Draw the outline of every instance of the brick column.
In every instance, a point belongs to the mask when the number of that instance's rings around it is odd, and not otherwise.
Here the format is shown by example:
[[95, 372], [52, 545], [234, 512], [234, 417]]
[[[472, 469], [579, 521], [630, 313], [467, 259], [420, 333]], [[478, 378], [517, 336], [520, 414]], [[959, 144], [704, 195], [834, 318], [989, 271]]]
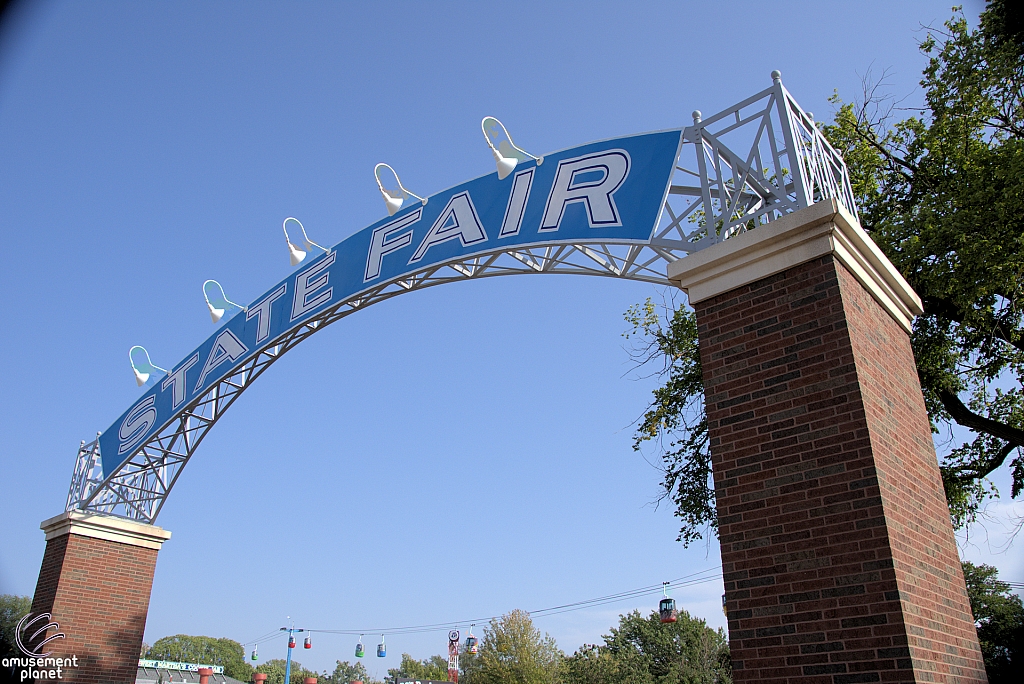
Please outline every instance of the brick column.
[[58, 631], [67, 636], [50, 642], [43, 648], [55, 658], [76, 658], [77, 667], [64, 668], [62, 681], [89, 684], [135, 684], [158, 550], [171, 534], [161, 528], [103, 515], [66, 512], [41, 523], [47, 543], [31, 610], [33, 614], [50, 613], [60, 629], [47, 632], [51, 636]]
[[909, 339], [912, 317], [921, 312], [920, 300], [851, 215], [827, 200], [672, 263], [668, 276], [686, 290], [697, 317], [720, 532], [734, 678], [738, 682], [854, 682], [904, 681], [985, 682], [986, 678]]

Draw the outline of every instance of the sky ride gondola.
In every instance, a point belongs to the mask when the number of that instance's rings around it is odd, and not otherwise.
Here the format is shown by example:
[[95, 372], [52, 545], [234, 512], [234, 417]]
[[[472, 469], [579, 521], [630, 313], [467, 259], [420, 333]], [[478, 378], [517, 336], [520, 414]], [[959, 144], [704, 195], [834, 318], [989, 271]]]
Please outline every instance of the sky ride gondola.
[[377, 646], [377, 656], [381, 658], [386, 657], [386, 648], [384, 636], [382, 633], [381, 643]]
[[663, 592], [664, 596], [659, 605], [660, 622], [665, 624], [670, 623], [675, 623], [678, 619], [678, 613], [674, 599], [670, 598], [667, 594], [669, 582], [663, 582]]
[[361, 639], [362, 635], [360, 635], [359, 639], [355, 648], [355, 656], [360, 658], [364, 657], [365, 653], [365, 649], [363, 643], [362, 645]]
[[304, 640], [304, 649], [311, 649], [312, 647], [311, 639], [311, 635], [307, 635]]
[[479, 642], [477, 637], [473, 635], [473, 627], [475, 626], [475, 622], [470, 628], [469, 634], [466, 639], [466, 647], [467, 653], [474, 654], [478, 654], [478, 644]]

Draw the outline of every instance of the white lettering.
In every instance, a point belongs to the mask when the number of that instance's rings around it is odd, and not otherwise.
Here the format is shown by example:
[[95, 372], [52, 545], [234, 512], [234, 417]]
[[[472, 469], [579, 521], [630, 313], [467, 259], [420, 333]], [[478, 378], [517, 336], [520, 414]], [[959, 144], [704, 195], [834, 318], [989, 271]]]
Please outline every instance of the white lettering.
[[422, 208], [417, 208], [416, 210], [395, 220], [381, 226], [373, 231], [371, 238], [364, 278], [364, 282], [378, 277], [381, 271], [383, 256], [408, 246], [412, 240], [412, 230], [408, 231], [399, 235], [395, 234], [419, 221], [422, 215]]
[[165, 391], [170, 387], [172, 390], [172, 407], [175, 411], [182, 404], [185, 398], [186, 385], [185, 380], [186, 372], [199, 361], [199, 357], [198, 353], [196, 353], [166, 377], [161, 384], [161, 390]]
[[[590, 227], [609, 226], [620, 226], [621, 222], [612, 195], [621, 185], [628, 174], [630, 163], [628, 153], [624, 150], [619, 149], [561, 161], [549, 195], [541, 225], [540, 232], [557, 231], [566, 208], [570, 203], [581, 202], [585, 205]], [[580, 175], [587, 175], [584, 179], [576, 180]], [[591, 175], [600, 175], [592, 179]]]
[[434, 245], [443, 243], [457, 238], [463, 247], [488, 240], [468, 192], [462, 192], [451, 198], [417, 248], [409, 262], [411, 264], [422, 259], [428, 249]]
[[122, 455], [128, 452], [136, 446], [155, 423], [157, 419], [157, 411], [155, 407], [155, 395], [151, 394], [133, 408], [131, 412], [126, 416], [119, 429], [118, 435], [120, 440], [118, 454]]
[[249, 350], [229, 329], [225, 329], [217, 336], [197, 382], [194, 391], [198, 392], [205, 382], [207, 377], [214, 369], [227, 360], [234, 362]]
[[499, 238], [517, 235], [520, 230], [533, 181], [535, 168], [530, 168], [515, 174], [513, 184], [501, 229], [498, 236]]
[[286, 283], [282, 285], [256, 305], [249, 307], [246, 316], [247, 321], [253, 318], [257, 318], [257, 330], [256, 343], [260, 344], [268, 338], [270, 333], [271, 317], [271, 307], [274, 302], [285, 294], [287, 290]]
[[329, 273], [324, 273], [335, 261], [337, 253], [332, 251], [317, 263], [295, 277], [295, 287], [290, 320], [294, 321], [305, 314], [330, 300], [334, 288], [328, 288], [318, 294], [313, 293], [327, 285], [329, 278]]

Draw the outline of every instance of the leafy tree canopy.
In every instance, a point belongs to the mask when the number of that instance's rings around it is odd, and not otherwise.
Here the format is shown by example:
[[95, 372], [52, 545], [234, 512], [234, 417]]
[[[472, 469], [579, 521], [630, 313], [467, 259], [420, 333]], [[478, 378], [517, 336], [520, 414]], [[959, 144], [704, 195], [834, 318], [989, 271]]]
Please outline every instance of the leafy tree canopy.
[[467, 659], [463, 669], [465, 684], [553, 684], [556, 680], [558, 665], [563, 655], [552, 638], [535, 628], [528, 613], [520, 610], [515, 610], [510, 613], [494, 619], [484, 631], [477, 656]]
[[[915, 322], [911, 340], [927, 408], [934, 430], [950, 443], [953, 425], [970, 430], [970, 440], [950, 446], [942, 456], [942, 474], [953, 521], [958, 528], [972, 524], [986, 499], [997, 494], [988, 477], [999, 468], [1008, 467], [1014, 498], [1024, 491], [1024, 396], [1021, 385], [1024, 374], [1024, 118], [1024, 33], [1003, 2], [992, 2], [981, 15], [979, 28], [972, 30], [959, 7], [941, 29], [931, 29], [920, 48], [930, 58], [921, 82], [925, 106], [914, 116], [893, 122], [894, 104], [878, 96], [878, 85], [866, 86], [863, 100], [856, 105], [834, 98], [839, 110], [822, 131], [847, 161], [863, 227], [922, 298], [925, 311]], [[671, 499], [682, 522], [680, 540], [687, 544], [716, 529], [695, 320], [692, 312], [669, 305], [662, 315], [650, 301], [625, 313], [638, 362], [655, 362], [664, 381], [639, 425], [635, 448], [652, 439], [662, 447], [664, 497]]]
[[[256, 667], [252, 672], [264, 673], [268, 675], [266, 684], [283, 684], [285, 679], [285, 674], [287, 663], [286, 659], [271, 659]], [[306, 669], [300, 662], [293, 659], [291, 662], [290, 679], [290, 684], [303, 684], [303, 680], [307, 677], [322, 677], [317, 672]], [[250, 679], [241, 681], [251, 681], [251, 674]]]
[[449, 681], [446, 656], [435, 655], [421, 661], [415, 659], [408, 654], [403, 653], [401, 662], [398, 668], [388, 669], [388, 682], [395, 682], [399, 678], [412, 678], [422, 680]]
[[990, 684], [999, 684], [1019, 681], [1020, 671], [1024, 663], [1024, 606], [1019, 596], [1011, 594], [1009, 585], [998, 580], [996, 568], [986, 565], [977, 565], [964, 561], [963, 566], [967, 589]]
[[31, 597], [4, 594], [0, 597], [0, 656], [11, 654], [15, 652], [15, 633], [18, 622], [31, 610]]
[[334, 671], [329, 676], [325, 672], [320, 678], [318, 684], [348, 684], [355, 681], [360, 681], [364, 684], [382, 684], [380, 681], [370, 676], [365, 666], [361, 662], [351, 663], [347, 661], [336, 661], [336, 666]]
[[930, 58], [921, 82], [926, 104], [921, 114], [891, 124], [888, 107], [870, 91], [860, 105], [842, 104], [832, 125], [823, 128], [839, 151], [853, 160], [850, 168], [864, 227], [920, 295], [926, 312], [916, 320], [911, 340], [928, 410], [936, 431], [948, 436], [951, 424], [969, 429], [975, 435], [943, 456], [943, 479], [955, 524], [961, 526], [973, 522], [983, 500], [995, 492], [985, 478], [1005, 464], [1010, 468], [1014, 498], [1024, 489], [1024, 396], [1020, 393], [1024, 366], [1024, 185], [1024, 50], [1001, 34], [1005, 25], [992, 7], [981, 14], [980, 27], [972, 31], [960, 10], [939, 30], [931, 30], [920, 48]]
[[603, 637], [605, 644], [585, 646], [561, 662], [561, 677], [564, 684], [612, 684], [726, 684], [732, 681], [728, 645], [724, 631], [711, 629], [704, 621], [691, 616], [681, 609], [677, 623], [661, 624], [657, 610], [644, 618], [637, 610], [620, 617], [619, 626]]
[[[162, 638], [156, 641], [145, 654], [146, 658], [153, 659], [224, 666], [226, 675], [243, 682], [250, 682], [253, 669], [246, 661], [244, 649], [241, 644], [231, 639], [202, 636], [193, 636], [181, 634]], [[283, 683], [283, 669], [281, 679]]]

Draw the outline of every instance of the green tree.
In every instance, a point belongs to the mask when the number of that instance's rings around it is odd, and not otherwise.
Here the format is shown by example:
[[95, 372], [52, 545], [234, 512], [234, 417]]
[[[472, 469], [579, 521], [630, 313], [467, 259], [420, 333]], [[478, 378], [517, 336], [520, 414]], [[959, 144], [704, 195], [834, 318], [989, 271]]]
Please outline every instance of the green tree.
[[703, 382], [695, 312], [668, 301], [660, 311], [649, 297], [642, 305], [633, 305], [624, 316], [631, 329], [623, 336], [634, 341], [631, 355], [639, 366], [660, 365], [656, 372], [664, 383], [653, 392], [653, 400], [641, 420], [634, 437], [633, 450], [641, 450], [644, 442], [655, 440], [662, 447], [663, 497], [671, 500], [682, 523], [677, 540], [687, 546], [710, 532], [716, 535], [718, 527], [711, 470], [707, 419], [703, 401]]
[[244, 682], [250, 681], [253, 669], [246, 660], [243, 645], [231, 639], [184, 635], [180, 634], [159, 639], [147, 651], [145, 657], [151, 659], [164, 660], [224, 666], [226, 675]]
[[1009, 585], [997, 579], [997, 569], [987, 565], [977, 565], [964, 561], [963, 568], [967, 589], [990, 684], [999, 684], [1019, 681], [1021, 668], [1024, 664], [1024, 606], [1019, 596], [1011, 594]]
[[657, 610], [644, 618], [637, 610], [620, 617], [619, 625], [604, 637], [605, 644], [584, 646], [561, 664], [562, 681], [566, 684], [618, 682], [633, 684], [726, 684], [732, 682], [728, 645], [724, 631], [711, 629], [704, 621], [691, 616], [682, 609], [676, 623], [661, 624]]
[[[266, 684], [284, 684], [286, 666], [287, 664], [285, 659], [271, 659], [255, 668], [254, 672], [263, 673], [268, 675]], [[317, 677], [319, 680], [320, 675], [303, 667], [297, 660], [291, 660], [290, 684], [303, 684], [303, 680], [307, 677]]]
[[399, 678], [410, 678], [422, 680], [449, 681], [447, 666], [447, 658], [440, 655], [435, 655], [421, 661], [415, 659], [404, 652], [399, 667], [388, 670], [388, 682], [395, 682]]
[[574, 653], [561, 661], [559, 669], [559, 683], [564, 684], [654, 684], [654, 680], [642, 656], [631, 651], [614, 655], [604, 648], [589, 644], [583, 646]]
[[[1004, 2], [994, 2], [981, 14], [979, 27], [972, 30], [959, 8], [943, 28], [930, 30], [920, 49], [930, 58], [922, 80], [925, 106], [918, 116], [892, 122], [893, 106], [877, 96], [877, 87], [866, 87], [863, 101], [857, 106], [835, 99], [839, 111], [822, 130], [847, 161], [863, 227], [923, 299], [925, 312], [915, 320], [912, 342], [921, 385], [934, 430], [951, 442], [953, 425], [971, 431], [969, 440], [949, 446], [940, 463], [954, 526], [969, 526], [988, 497], [998, 495], [988, 478], [997, 468], [1008, 467], [1013, 498], [1024, 492], [1024, 396], [1021, 385], [1024, 374], [1024, 130], [1024, 41], [1016, 23], [1008, 22]], [[663, 496], [672, 500], [682, 521], [680, 540], [687, 544], [716, 529], [694, 313], [669, 306], [663, 315], [649, 302], [627, 310], [628, 336], [641, 342], [633, 351], [638, 361], [660, 363], [663, 382], [637, 430], [635, 448], [650, 440], [662, 444]]]
[[[361, 662], [351, 663], [348, 661], [336, 661], [336, 666], [333, 672], [329, 675], [325, 672], [321, 676], [318, 684], [351, 684], [349, 682], [360, 681], [364, 684], [382, 684], [380, 681], [370, 676], [365, 666]], [[281, 676], [283, 681], [283, 669]]]
[[553, 684], [556, 680], [559, 662], [563, 655], [552, 638], [535, 628], [528, 613], [520, 610], [514, 610], [509, 614], [493, 619], [485, 629], [476, 656], [467, 660], [463, 669], [466, 684]]
[[15, 632], [19, 621], [30, 612], [31, 604], [31, 597], [4, 594], [0, 596], [0, 656], [12, 654], [16, 651], [15, 642]]
[[1021, 303], [1024, 296], [1024, 193], [1020, 184], [1024, 167], [1024, 50], [1006, 35], [999, 2], [981, 14], [979, 28], [972, 31], [960, 10], [939, 30], [931, 30], [920, 48], [930, 58], [922, 79], [926, 106], [921, 115], [890, 124], [878, 100], [870, 92], [858, 106], [842, 103], [832, 125], [823, 129], [840, 151], [858, 162], [850, 167], [864, 227], [922, 298], [926, 312], [915, 321], [912, 340], [918, 371], [930, 417], [937, 432], [947, 434], [954, 423], [973, 432], [973, 437], [944, 454], [942, 474], [954, 521], [959, 527], [973, 522], [983, 501], [996, 493], [986, 478], [997, 469], [1008, 464], [1012, 480], [1011, 495], [1017, 497], [1024, 487], [1024, 395], [1020, 394], [1024, 365], [1024, 334]]

